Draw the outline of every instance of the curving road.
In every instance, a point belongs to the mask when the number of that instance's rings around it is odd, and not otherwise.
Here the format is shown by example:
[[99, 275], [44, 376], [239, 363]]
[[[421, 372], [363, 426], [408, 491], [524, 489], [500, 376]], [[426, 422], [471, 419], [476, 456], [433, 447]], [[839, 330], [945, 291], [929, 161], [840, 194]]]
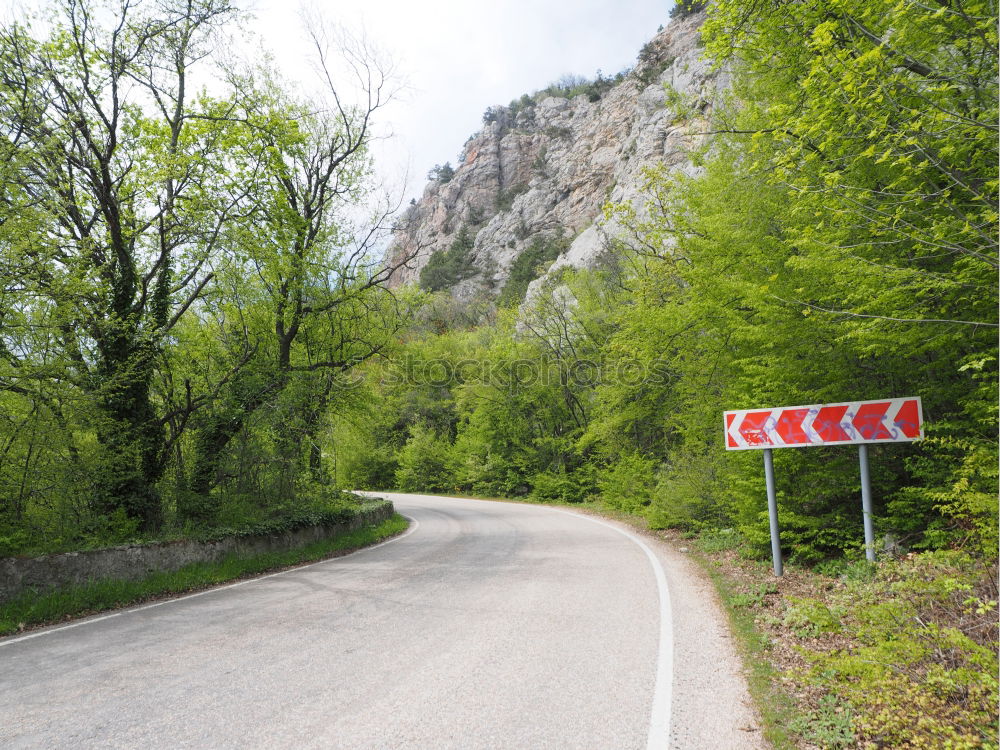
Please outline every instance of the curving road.
[[546, 507], [390, 493], [398, 510], [415, 522], [406, 535], [346, 557], [0, 641], [0, 747], [327, 748], [511, 749], [752, 748], [764, 746], [712, 589], [682, 553], [611, 523]]

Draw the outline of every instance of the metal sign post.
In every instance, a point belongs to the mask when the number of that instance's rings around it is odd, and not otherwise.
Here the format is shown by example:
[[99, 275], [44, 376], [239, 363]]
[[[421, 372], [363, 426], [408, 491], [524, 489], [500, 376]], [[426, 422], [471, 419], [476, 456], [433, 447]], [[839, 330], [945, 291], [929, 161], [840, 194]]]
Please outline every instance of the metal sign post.
[[876, 443], [911, 442], [923, 438], [922, 404], [919, 396], [875, 401], [846, 402], [831, 404], [728, 411], [723, 414], [727, 450], [763, 449], [774, 574], [781, 577], [783, 570], [778, 523], [772, 452], [772, 448], [858, 444], [861, 479], [862, 510], [866, 559], [875, 562], [875, 552], [868, 452], [868, 445]]
[[772, 452], [768, 447], [764, 452], [765, 475], [768, 503], [769, 523], [774, 575], [780, 578], [783, 574], [783, 562], [780, 547], [778, 521]]
[[859, 454], [864, 534], [866, 559], [871, 562], [875, 562], [875, 555], [870, 482], [868, 456], [868, 445], [863, 443], [858, 446]]

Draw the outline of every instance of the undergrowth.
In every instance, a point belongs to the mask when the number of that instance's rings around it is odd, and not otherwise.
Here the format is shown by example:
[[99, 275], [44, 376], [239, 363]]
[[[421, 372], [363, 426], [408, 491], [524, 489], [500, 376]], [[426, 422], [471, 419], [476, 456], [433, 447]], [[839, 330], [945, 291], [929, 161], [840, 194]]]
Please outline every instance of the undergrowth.
[[[751, 688], [772, 734], [769, 738], [777, 747], [948, 749], [997, 748], [998, 676], [997, 564], [957, 550], [914, 553], [873, 566], [864, 561], [841, 567], [837, 576], [791, 565], [782, 579], [775, 579], [764, 564], [743, 559], [741, 542], [737, 534], [713, 532], [693, 541], [715, 579], [748, 657]], [[798, 709], [777, 716], [766, 681], [780, 681], [796, 697]], [[774, 734], [776, 723], [788, 728], [787, 734]]]
[[[861, 747], [974, 749], [997, 747], [997, 602], [996, 567], [986, 565], [961, 552], [938, 551], [916, 555], [883, 564], [871, 580], [853, 580], [831, 594], [828, 606], [817, 605], [805, 618], [814, 629], [803, 638], [803, 653], [810, 665], [804, 679], [821, 682], [853, 710], [853, 732]], [[828, 651], [816, 637], [823, 632], [843, 631], [851, 642]]]

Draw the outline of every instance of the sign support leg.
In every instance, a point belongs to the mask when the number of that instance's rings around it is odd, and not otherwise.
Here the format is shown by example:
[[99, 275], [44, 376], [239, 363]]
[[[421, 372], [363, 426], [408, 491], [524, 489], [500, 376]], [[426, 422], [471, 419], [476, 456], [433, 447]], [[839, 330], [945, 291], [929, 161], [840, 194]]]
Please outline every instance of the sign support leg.
[[862, 503], [866, 559], [870, 562], [875, 562], [875, 548], [872, 515], [872, 507], [867, 444], [861, 443], [859, 447], [859, 455], [861, 482]]
[[764, 455], [765, 475], [767, 491], [770, 533], [774, 574], [778, 578], [783, 575], [783, 568], [780, 545], [773, 464], [772, 451], [769, 447], [763, 450]]

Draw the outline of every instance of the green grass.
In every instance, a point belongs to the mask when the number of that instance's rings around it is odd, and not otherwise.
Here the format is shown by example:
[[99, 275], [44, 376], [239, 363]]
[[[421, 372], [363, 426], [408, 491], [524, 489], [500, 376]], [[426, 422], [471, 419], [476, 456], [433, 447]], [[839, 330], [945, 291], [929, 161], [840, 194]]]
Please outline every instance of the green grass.
[[233, 555], [215, 563], [195, 563], [171, 572], [158, 572], [138, 581], [104, 580], [81, 585], [60, 588], [41, 593], [28, 592], [0, 605], [0, 636], [14, 633], [36, 626], [135, 604], [157, 598], [193, 591], [271, 571], [340, 555], [368, 546], [403, 532], [410, 523], [401, 516], [396, 514], [385, 522], [323, 540], [292, 550], [244, 558]]

